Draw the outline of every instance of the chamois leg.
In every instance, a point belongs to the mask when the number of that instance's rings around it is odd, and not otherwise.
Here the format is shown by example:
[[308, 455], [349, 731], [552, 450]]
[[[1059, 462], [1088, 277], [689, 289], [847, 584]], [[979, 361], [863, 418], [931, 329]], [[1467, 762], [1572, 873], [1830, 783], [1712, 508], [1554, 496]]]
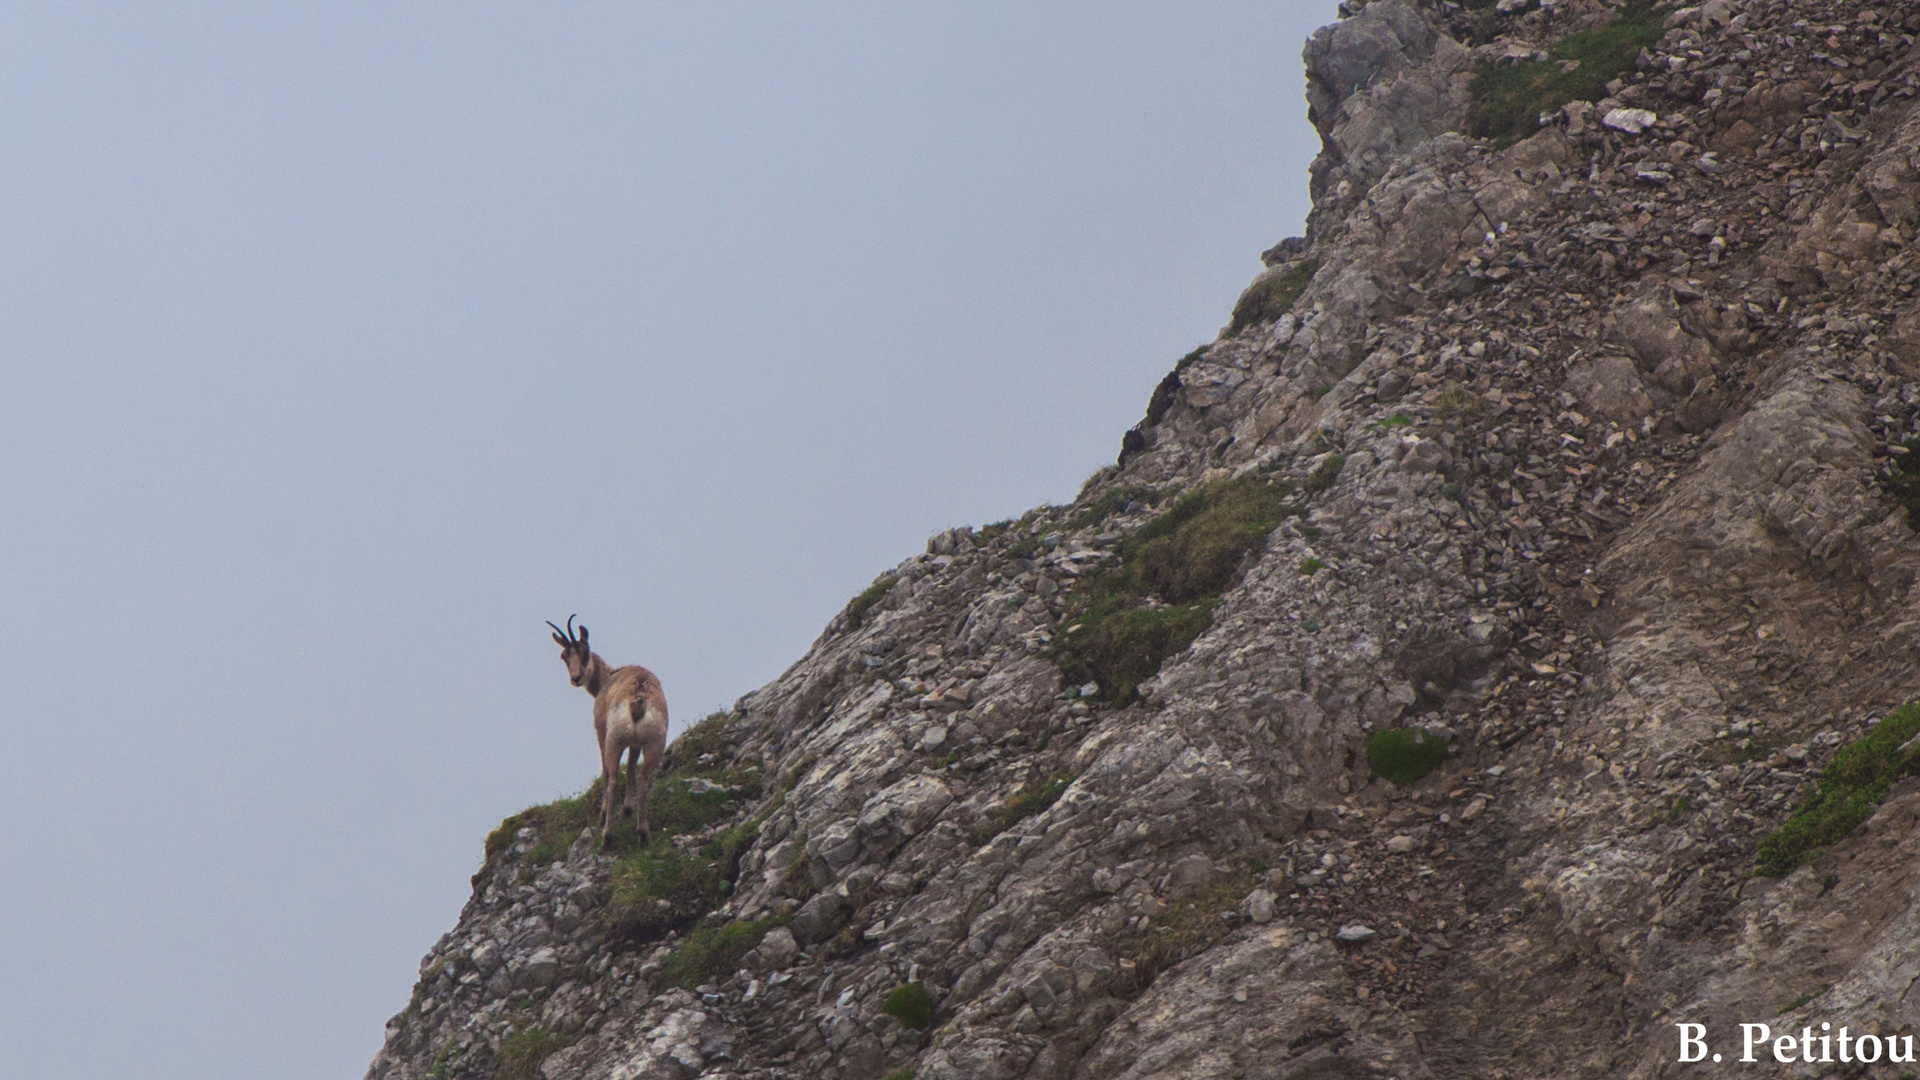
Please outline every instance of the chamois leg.
[[626, 786], [624, 812], [632, 812], [636, 827], [645, 835], [644, 820], [644, 796], [638, 782], [637, 773], [640, 760], [640, 753], [638, 747], [629, 747], [626, 752]]
[[648, 742], [633, 748], [632, 762], [639, 765], [637, 784], [637, 824], [643, 835], [651, 836], [647, 808], [651, 785], [660, 766], [664, 751], [652, 743]]
[[603, 783], [602, 816], [602, 831], [601, 838], [603, 846], [609, 841], [615, 821], [616, 789], [620, 786], [621, 776], [619, 765], [619, 752], [616, 748], [613, 758], [609, 759], [603, 749], [602, 777]]

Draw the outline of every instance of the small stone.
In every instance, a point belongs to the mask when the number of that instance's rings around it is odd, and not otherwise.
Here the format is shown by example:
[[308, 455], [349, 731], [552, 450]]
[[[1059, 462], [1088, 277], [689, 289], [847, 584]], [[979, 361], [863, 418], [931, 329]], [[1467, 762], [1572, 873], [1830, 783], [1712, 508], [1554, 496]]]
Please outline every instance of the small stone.
[[1390, 853], [1399, 854], [1406, 854], [1412, 852], [1415, 846], [1415, 839], [1409, 835], [1401, 834], [1393, 837], [1386, 842], [1386, 848]]
[[[777, 970], [785, 967], [800, 953], [800, 947], [792, 932], [787, 927], [781, 926], [768, 931], [756, 948], [762, 963], [768, 970]], [[777, 980], [769, 980], [769, 985], [774, 985]]]
[[1605, 114], [1601, 121], [1604, 126], [1630, 134], [1641, 134], [1653, 125], [1658, 119], [1657, 114], [1649, 110], [1637, 108], [1615, 108]]
[[1344, 926], [1337, 932], [1336, 937], [1340, 941], [1354, 944], [1368, 942], [1377, 936], [1376, 931], [1362, 924], [1357, 923]]
[[1257, 924], [1269, 923], [1275, 915], [1276, 897], [1272, 892], [1264, 888], [1257, 888], [1250, 893], [1245, 902], [1246, 914], [1249, 920]]
[[542, 947], [533, 952], [520, 966], [515, 979], [516, 985], [526, 988], [541, 988], [551, 985], [557, 977], [560, 966], [560, 960], [555, 950], [550, 947]]

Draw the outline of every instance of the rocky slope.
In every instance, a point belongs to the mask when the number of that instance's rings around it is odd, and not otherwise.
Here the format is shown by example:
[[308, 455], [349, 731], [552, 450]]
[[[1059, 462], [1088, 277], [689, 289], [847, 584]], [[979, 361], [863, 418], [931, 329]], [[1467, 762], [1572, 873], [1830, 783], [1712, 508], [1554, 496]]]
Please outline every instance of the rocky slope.
[[[813, 1078], [1586, 1077], [1738, 1074], [1739, 1023], [1912, 1035], [1920, 1016], [1920, 784], [1900, 778], [1871, 819], [1781, 878], [1754, 874], [1761, 843], [1806, 799], [1827, 760], [1920, 690], [1920, 546], [1901, 500], [1920, 489], [1902, 466], [1920, 425], [1918, 8], [1853, 0], [1715, 0], [1679, 11], [1574, 0], [1458, 4], [1373, 0], [1307, 44], [1310, 106], [1323, 140], [1308, 236], [1276, 245], [1221, 339], [1185, 358], [1152, 395], [1147, 417], [1073, 504], [935, 538], [846, 609], [792, 670], [679, 741], [655, 812], [669, 838], [597, 849], [576, 803], [535, 809], [497, 832], [461, 923], [432, 950], [368, 1077]], [[1402, 756], [1447, 751], [1436, 770], [1404, 784], [1373, 774], [1369, 740], [1418, 727]], [[1704, 1023], [1722, 1063], [1679, 1064], [1681, 1022]], [[1792, 1068], [1894, 1077], [1917, 1069], [1882, 1061]], [[1561, 102], [1582, 66], [1605, 86]]]

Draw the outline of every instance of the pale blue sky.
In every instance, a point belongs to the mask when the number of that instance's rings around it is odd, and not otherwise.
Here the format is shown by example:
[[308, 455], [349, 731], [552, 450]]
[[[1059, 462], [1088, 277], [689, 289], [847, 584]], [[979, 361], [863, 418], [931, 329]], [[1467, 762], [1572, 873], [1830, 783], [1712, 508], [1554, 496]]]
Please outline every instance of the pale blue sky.
[[1220, 328], [1264, 247], [1301, 229], [1314, 136], [1305, 122], [1299, 47], [1333, 2], [867, 5], [11, 5], [0, 40], [0, 747], [0, 1074], [60, 1080], [359, 1077], [409, 991], [419, 957], [456, 919], [486, 831], [508, 812], [579, 788], [595, 771], [587, 696], [568, 686], [543, 622], [578, 612], [610, 661], [646, 663], [663, 677], [678, 727], [764, 683], [797, 658], [848, 597], [948, 525], [984, 523], [1068, 497], [1106, 461], [1173, 360]]

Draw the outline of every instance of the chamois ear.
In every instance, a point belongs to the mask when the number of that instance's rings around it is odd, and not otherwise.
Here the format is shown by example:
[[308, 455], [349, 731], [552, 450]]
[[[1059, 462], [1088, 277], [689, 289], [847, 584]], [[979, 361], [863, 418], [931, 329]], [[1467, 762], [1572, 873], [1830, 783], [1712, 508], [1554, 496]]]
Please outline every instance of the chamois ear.
[[583, 624], [578, 627], [578, 643], [584, 650], [587, 646], [588, 640], [588, 628]]

